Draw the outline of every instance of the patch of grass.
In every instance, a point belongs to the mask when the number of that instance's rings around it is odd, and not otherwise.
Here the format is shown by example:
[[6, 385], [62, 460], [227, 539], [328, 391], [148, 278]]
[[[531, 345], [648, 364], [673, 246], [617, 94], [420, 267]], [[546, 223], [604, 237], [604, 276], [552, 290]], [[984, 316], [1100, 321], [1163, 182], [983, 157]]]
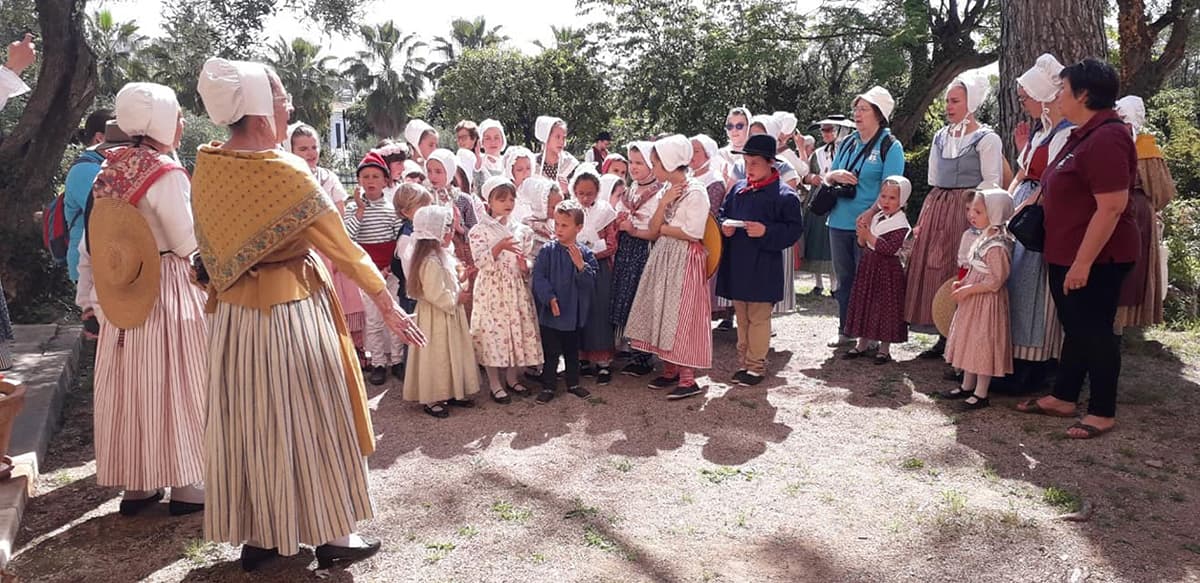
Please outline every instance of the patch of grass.
[[598, 509], [594, 507], [585, 505], [581, 499], [578, 498], [574, 499], [574, 508], [564, 515], [564, 519], [582, 519], [586, 520], [595, 517], [598, 513]]
[[964, 494], [956, 490], [944, 490], [941, 493], [943, 503], [947, 511], [952, 515], [956, 516], [962, 514], [966, 507], [967, 498]]
[[802, 418], [806, 419], [810, 419], [811, 415], [811, 408], [806, 406], [802, 411]]
[[723, 576], [719, 573], [711, 571], [706, 568], [702, 573], [702, 583], [710, 583], [722, 580]]
[[748, 514], [744, 511], [740, 511], [735, 518], [735, 525], [741, 528], [748, 528]]
[[460, 527], [457, 531], [458, 535], [465, 538], [472, 538], [478, 534], [478, 529], [471, 525], [467, 525]]
[[1124, 445], [1117, 449], [1119, 454], [1125, 457], [1132, 458], [1138, 457], [1137, 451], [1130, 446]]
[[530, 558], [531, 562], [536, 565], [540, 565], [545, 563], [547, 559], [544, 554], [540, 553], [533, 553]]
[[594, 527], [589, 525], [584, 529], [584, 544], [589, 547], [595, 548], [607, 553], [612, 553], [623, 557], [627, 560], [632, 560], [632, 556], [617, 543], [603, 534]]
[[759, 404], [753, 400], [741, 397], [733, 397], [732, 400], [736, 403], [746, 408], [753, 410], [758, 408]]
[[592, 396], [587, 399], [588, 403], [594, 406], [602, 405], [608, 402], [600, 396]]
[[787, 484], [785, 488], [785, 493], [791, 497], [795, 497], [799, 495], [802, 491], [803, 484], [798, 482], [792, 482]]
[[1001, 513], [999, 517], [1000, 524], [1013, 527], [1020, 526], [1021, 522], [1020, 515], [1016, 510], [1011, 509]]
[[908, 458], [901, 463], [901, 468], [907, 470], [917, 470], [925, 468], [925, 462], [918, 458]]
[[196, 565], [203, 565], [217, 553], [219, 549], [216, 543], [199, 539], [187, 540], [183, 552], [185, 558], [190, 562]]
[[446, 542], [444, 543], [427, 543], [424, 547], [429, 551], [426, 555], [425, 560], [426, 564], [434, 564], [445, 558], [452, 551], [457, 547], [454, 543]]
[[529, 519], [533, 515], [530, 510], [516, 507], [511, 502], [505, 501], [498, 501], [493, 503], [490, 509], [494, 513], [502, 520], [509, 522], [523, 522]]
[[614, 468], [620, 472], [627, 473], [633, 469], [634, 465], [628, 458], [623, 458], [618, 460], [613, 463]]
[[987, 480], [992, 483], [998, 482], [1000, 478], [999, 474], [995, 467], [990, 464], [985, 464], [983, 471], [983, 477]]
[[1061, 510], [1067, 513], [1076, 512], [1082, 507], [1082, 500], [1076, 493], [1057, 487], [1052, 486], [1046, 488], [1043, 493], [1042, 499], [1044, 503]]
[[740, 477], [745, 481], [752, 481], [757, 474], [754, 469], [735, 468], [727, 466], [721, 466], [715, 469], [702, 469], [700, 473], [704, 479], [713, 484], [719, 484], [736, 477]]
[[694, 499], [692, 495], [688, 493], [685, 493], [680, 496], [680, 503], [682, 504], [689, 505], [694, 503]]

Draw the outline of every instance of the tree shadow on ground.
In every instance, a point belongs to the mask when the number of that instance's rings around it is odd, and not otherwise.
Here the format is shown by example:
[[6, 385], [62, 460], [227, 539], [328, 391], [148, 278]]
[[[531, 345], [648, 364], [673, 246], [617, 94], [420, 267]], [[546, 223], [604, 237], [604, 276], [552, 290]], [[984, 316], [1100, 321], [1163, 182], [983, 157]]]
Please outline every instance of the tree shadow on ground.
[[77, 480], [48, 492], [38, 495], [27, 506], [21, 522], [21, 528], [14, 543], [14, 548], [21, 548], [39, 537], [54, 531], [75, 521], [93, 511], [98, 507], [120, 495], [119, 489], [97, 486], [96, 477], [92, 474], [85, 478]]
[[[380, 440], [370, 463], [372, 468], [387, 468], [402, 456], [419, 450], [422, 455], [441, 460], [469, 454], [486, 448], [502, 436], [514, 450], [536, 447], [570, 434], [574, 425], [582, 423], [588, 435], [619, 434], [620, 438], [611, 446], [612, 453], [636, 457], [652, 456], [681, 447], [688, 432], [709, 438], [704, 450], [705, 459], [728, 466], [744, 463], [766, 452], [766, 443], [782, 443], [792, 428], [774, 421], [777, 411], [767, 398], [768, 391], [786, 385], [786, 378], [771, 375], [758, 387], [732, 387], [729, 380], [736, 368], [736, 334], [715, 333], [713, 368], [697, 382], [708, 387], [707, 395], [679, 401], [667, 401], [665, 392], [647, 389], [649, 378], [615, 375], [610, 386], [596, 386], [593, 379], [584, 378], [583, 386], [593, 393], [588, 400], [564, 393], [560, 382], [559, 395], [547, 405], [534, 405], [532, 394], [505, 405], [493, 403], [485, 389], [473, 399], [477, 406], [471, 409], [452, 408], [448, 419], [435, 419], [423, 413], [418, 405], [401, 401], [401, 385], [394, 381], [377, 400], [373, 417]], [[773, 370], [784, 370], [792, 358], [792, 352], [774, 352], [769, 359]]]
[[232, 560], [189, 571], [182, 581], [186, 583], [217, 582], [237, 582], [241, 581], [290, 583], [295, 581], [316, 580], [332, 583], [350, 582], [355, 580], [354, 574], [339, 568], [333, 568], [319, 575], [315, 570], [315, 557], [310, 549], [302, 549], [298, 554], [290, 557], [280, 557], [263, 564], [253, 572], [249, 573], [242, 570], [239, 559]]

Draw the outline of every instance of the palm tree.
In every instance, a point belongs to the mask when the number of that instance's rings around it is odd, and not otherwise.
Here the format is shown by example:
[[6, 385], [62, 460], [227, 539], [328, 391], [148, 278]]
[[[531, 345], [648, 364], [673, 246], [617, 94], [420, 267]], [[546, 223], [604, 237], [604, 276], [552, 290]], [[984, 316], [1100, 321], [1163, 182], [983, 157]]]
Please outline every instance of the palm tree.
[[404, 34], [391, 21], [375, 26], [363, 25], [359, 31], [367, 48], [343, 60], [344, 72], [352, 81], [356, 93], [365, 94], [364, 102], [368, 121], [377, 136], [388, 137], [398, 134], [407, 118], [408, 110], [418, 102], [426, 81], [426, 62], [424, 58], [415, 56], [416, 52], [426, 46], [414, 33]]
[[333, 102], [338, 98], [339, 74], [330, 64], [336, 59], [330, 55], [321, 56], [322, 48], [302, 38], [295, 38], [289, 43], [281, 37], [269, 47], [268, 60], [278, 74], [284, 86], [291, 95], [295, 110], [294, 119], [307, 123], [322, 131], [327, 129]]
[[140, 59], [140, 52], [147, 43], [147, 37], [138, 33], [138, 25], [133, 22], [116, 22], [111, 12], [105, 8], [87, 16], [87, 30], [89, 34], [89, 42], [95, 54], [98, 77], [97, 94], [113, 96], [129, 81], [146, 77], [146, 68]]
[[430, 78], [436, 81], [453, 65], [464, 50], [494, 48], [509, 40], [509, 37], [500, 33], [501, 25], [489, 28], [483, 16], [479, 16], [471, 20], [459, 18], [452, 21], [449, 37], [438, 36], [434, 37], [434, 46], [432, 52], [441, 55], [442, 60], [436, 63], [431, 64], [428, 71]]
[[551, 24], [551, 29], [554, 42], [554, 46], [550, 47], [545, 45], [540, 41], [534, 41], [534, 45], [544, 50], [548, 50], [551, 48], [574, 52], [582, 48], [587, 44], [586, 31], [583, 29], [579, 29], [568, 27], [558, 27]]

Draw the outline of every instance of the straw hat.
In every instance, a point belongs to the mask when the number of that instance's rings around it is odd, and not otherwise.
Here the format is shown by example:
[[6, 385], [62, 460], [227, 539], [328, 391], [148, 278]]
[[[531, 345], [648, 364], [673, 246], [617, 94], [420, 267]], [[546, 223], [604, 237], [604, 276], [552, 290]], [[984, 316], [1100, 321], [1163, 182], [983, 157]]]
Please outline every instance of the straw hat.
[[957, 279], [951, 278], [942, 285], [935, 294], [932, 305], [933, 319], [936, 327], [942, 336], [949, 336], [951, 324], [957, 307], [956, 303], [951, 297], [953, 290], [953, 284]]
[[719, 266], [722, 252], [722, 236], [720, 229], [710, 212], [707, 217], [704, 234], [702, 241], [704, 247], [708, 253], [706, 260], [706, 274], [707, 278], [712, 278]]
[[95, 290], [107, 320], [122, 329], [136, 328], [143, 324], [158, 298], [161, 266], [158, 246], [147, 222], [135, 207], [122, 200], [107, 197], [95, 199], [93, 214], [88, 226], [88, 236], [90, 240]]

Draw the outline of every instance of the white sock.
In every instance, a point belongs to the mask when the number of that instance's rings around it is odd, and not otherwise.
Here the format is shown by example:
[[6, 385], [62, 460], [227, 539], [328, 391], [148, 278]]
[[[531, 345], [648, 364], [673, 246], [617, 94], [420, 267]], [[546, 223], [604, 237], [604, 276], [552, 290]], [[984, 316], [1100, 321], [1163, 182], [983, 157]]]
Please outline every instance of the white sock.
[[992, 377], [985, 375], [978, 375], [974, 390], [974, 395], [979, 399], [987, 398]]
[[198, 504], [203, 504], [205, 500], [204, 482], [197, 482], [190, 485], [171, 488], [171, 500], [175, 501]]
[[961, 390], [965, 392], [971, 392], [975, 389], [976, 383], [977, 375], [973, 373], [969, 373], [964, 371], [963, 376], [963, 380]]
[[334, 546], [350, 548], [360, 548], [368, 546], [357, 533], [352, 533], [352, 534], [337, 538], [328, 542], [327, 544]]
[[859, 338], [856, 343], [855, 348], [856, 352], [863, 352], [867, 350], [869, 343], [867, 339], [863, 338]]

